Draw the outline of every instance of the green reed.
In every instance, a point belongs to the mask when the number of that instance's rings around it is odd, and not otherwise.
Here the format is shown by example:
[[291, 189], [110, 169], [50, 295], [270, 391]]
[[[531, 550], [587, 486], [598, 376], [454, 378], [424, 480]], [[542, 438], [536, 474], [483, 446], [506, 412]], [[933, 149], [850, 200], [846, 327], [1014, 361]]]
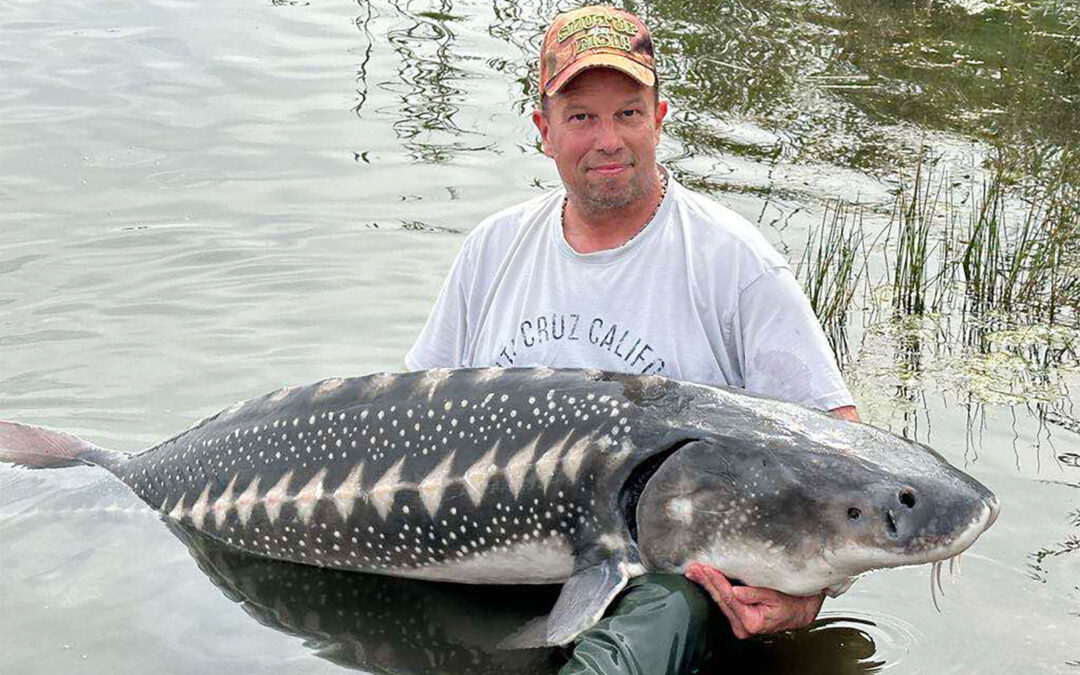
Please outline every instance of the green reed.
[[1080, 312], [1080, 191], [1068, 174], [1075, 164], [1080, 164], [1074, 154], [1066, 154], [1048, 183], [1021, 196], [1027, 208], [1013, 216], [1007, 207], [1007, 170], [1003, 163], [996, 163], [978, 191], [970, 215], [960, 264], [965, 282], [965, 314], [1006, 323], [1063, 323], [1075, 325]]
[[934, 221], [941, 211], [945, 184], [944, 175], [935, 176], [931, 168], [925, 166], [920, 154], [920, 160], [916, 165], [914, 178], [911, 184], [902, 183], [894, 205], [885, 246], [889, 248], [895, 231], [896, 243], [891, 247], [894, 255], [892, 262], [892, 303], [895, 313], [903, 315], [923, 315], [930, 308], [927, 300], [931, 279], [940, 277], [940, 269], [934, 271], [930, 237]]
[[796, 277], [801, 278], [812, 307], [823, 327], [834, 351], [839, 355], [844, 349], [844, 339], [849, 313], [859, 282], [863, 277], [867, 257], [864, 245], [863, 212], [860, 206], [838, 200], [827, 202], [820, 226], [811, 226], [803, 255], [796, 270]]
[[[1054, 412], [1069, 396], [1060, 367], [1080, 365], [1080, 152], [1065, 152], [1042, 159], [1044, 170], [1032, 175], [1020, 170], [1001, 153], [974, 177], [954, 180], [929, 158], [920, 161], [902, 177], [886, 226], [877, 233], [867, 232], [863, 206], [839, 201], [827, 203], [819, 224], [811, 228], [797, 273], [840, 363], [874, 362], [875, 352], [865, 351], [867, 335], [884, 336], [892, 347], [900, 398], [920, 395], [925, 350], [937, 355], [927, 366], [938, 376], [963, 384], [972, 396], [1024, 401]], [[849, 353], [847, 337], [852, 316], [862, 308], [863, 345], [856, 354]], [[883, 276], [874, 281], [868, 270], [882, 271]]]

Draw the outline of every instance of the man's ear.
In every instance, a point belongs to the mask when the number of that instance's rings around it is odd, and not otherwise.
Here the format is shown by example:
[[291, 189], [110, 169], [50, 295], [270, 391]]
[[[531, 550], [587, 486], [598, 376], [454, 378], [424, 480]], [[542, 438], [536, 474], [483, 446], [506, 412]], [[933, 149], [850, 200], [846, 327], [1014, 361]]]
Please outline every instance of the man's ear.
[[548, 135], [550, 129], [548, 120], [545, 114], [540, 110], [534, 110], [532, 113], [532, 121], [540, 133], [543, 153], [549, 157], [553, 157]]
[[665, 100], [658, 101], [655, 109], [654, 122], [654, 144], [658, 144], [662, 127], [662, 123], [668, 111], [668, 102]]

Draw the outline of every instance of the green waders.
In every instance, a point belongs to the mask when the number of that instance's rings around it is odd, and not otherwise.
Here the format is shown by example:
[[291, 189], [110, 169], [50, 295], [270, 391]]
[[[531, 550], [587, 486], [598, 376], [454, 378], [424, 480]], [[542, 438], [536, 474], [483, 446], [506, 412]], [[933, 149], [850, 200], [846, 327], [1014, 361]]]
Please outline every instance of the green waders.
[[[695, 672], [708, 655], [712, 645], [732, 640], [727, 622], [701, 588], [691, 581], [677, 575], [653, 573], [634, 578], [612, 605], [603, 619], [576, 639], [570, 659], [559, 671], [560, 675], [679, 675]], [[728, 631], [728, 636], [712, 636], [719, 625]]]

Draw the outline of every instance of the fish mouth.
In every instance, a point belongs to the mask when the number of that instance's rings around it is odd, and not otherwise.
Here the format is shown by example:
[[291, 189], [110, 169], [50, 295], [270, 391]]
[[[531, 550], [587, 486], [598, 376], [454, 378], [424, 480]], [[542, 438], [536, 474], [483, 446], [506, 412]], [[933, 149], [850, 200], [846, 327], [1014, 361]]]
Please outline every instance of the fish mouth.
[[995, 496], [983, 500], [982, 508], [968, 523], [964, 528], [951, 537], [943, 537], [941, 544], [927, 548], [919, 554], [913, 555], [910, 561], [903, 565], [915, 565], [929, 563], [936, 564], [955, 557], [972, 546], [979, 537], [993, 525], [1000, 512], [1000, 504]]
[[972, 546], [975, 542], [996, 520], [1000, 512], [1000, 504], [993, 496], [982, 499], [982, 506], [973, 512], [967, 522], [948, 533], [919, 535], [906, 546], [899, 545], [888, 548], [855, 544], [851, 547], [841, 547], [826, 553], [826, 559], [846, 577], [857, 576], [874, 569], [916, 566], [924, 564], [938, 564], [955, 557]]
[[939, 595], [944, 596], [944, 589], [941, 579], [942, 569], [946, 560], [949, 564], [949, 575], [952, 576], [959, 572], [962, 553], [984, 532], [995, 523], [1000, 511], [1000, 504], [995, 495], [990, 495], [984, 502], [984, 511], [980, 523], [974, 523], [963, 536], [970, 535], [970, 541], [960, 547], [953, 555], [943, 556], [927, 561], [931, 564], [930, 577], [930, 587], [932, 600], [936, 611], [941, 611], [938, 599]]

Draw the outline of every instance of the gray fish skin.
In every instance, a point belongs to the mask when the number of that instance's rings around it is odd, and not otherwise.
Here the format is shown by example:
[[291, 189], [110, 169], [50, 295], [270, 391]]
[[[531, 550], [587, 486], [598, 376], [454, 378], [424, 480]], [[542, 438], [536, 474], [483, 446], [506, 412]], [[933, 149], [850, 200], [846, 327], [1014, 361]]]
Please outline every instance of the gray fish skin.
[[[494, 370], [424, 371], [336, 380], [279, 392], [240, 404], [129, 460], [117, 473], [142, 499], [173, 519], [191, 525], [235, 547], [258, 555], [310, 564], [404, 576], [471, 583], [549, 583], [567, 580], [582, 555], [598, 559], [633, 547], [618, 504], [618, 492], [634, 465], [678, 439], [659, 417], [670, 406], [633, 399], [635, 381], [594, 371]], [[675, 388], [674, 383], [656, 380], [661, 387]]]
[[809, 595], [825, 589], [835, 594], [847, 589], [858, 575], [877, 569], [937, 562], [959, 555], [995, 522], [1001, 506], [993, 493], [975, 479], [954, 467], [929, 447], [862, 423], [852, 423], [791, 403], [711, 387], [668, 422], [701, 439], [680, 448], [651, 478], [636, 507], [641, 558], [650, 569], [684, 570], [694, 561], [712, 566], [752, 585], [772, 588], [794, 595]]
[[959, 554], [993, 523], [1000, 507], [992, 492], [927, 448], [892, 434], [797, 405], [717, 387], [599, 370], [495, 369], [425, 371], [330, 380], [241, 403], [132, 458], [96, 447], [65, 433], [0, 421], [0, 459], [36, 466], [62, 466], [80, 462], [106, 467], [166, 516], [240, 550], [275, 559], [406, 577], [469, 583], [566, 583], [553, 611], [503, 643], [511, 647], [565, 644], [595, 622], [629, 579], [647, 569], [678, 572], [699, 561], [750, 584], [799, 595], [846, 588], [855, 577], [873, 569], [941, 561]]

